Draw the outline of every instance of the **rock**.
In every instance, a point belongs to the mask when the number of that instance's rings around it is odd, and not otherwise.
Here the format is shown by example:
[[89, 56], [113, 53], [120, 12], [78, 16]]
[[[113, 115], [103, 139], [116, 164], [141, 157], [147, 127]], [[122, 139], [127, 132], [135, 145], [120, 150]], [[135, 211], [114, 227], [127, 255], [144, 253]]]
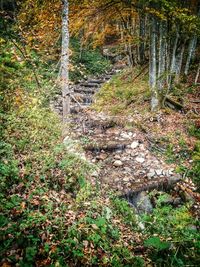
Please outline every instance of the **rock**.
[[155, 170], [155, 171], [158, 176], [162, 175], [162, 171], [163, 173], [162, 169], [159, 169]]
[[124, 178], [123, 179], [124, 182], [129, 182], [130, 180], [130, 178], [128, 177], [126, 177]]
[[96, 157], [98, 160], [104, 160], [109, 156], [106, 154], [102, 153]]
[[129, 159], [129, 157], [123, 157], [122, 156], [121, 161], [128, 161]]
[[155, 175], [155, 171], [153, 169], [153, 171], [148, 173], [147, 175], [148, 179], [150, 179], [154, 177]]
[[135, 196], [132, 200], [133, 205], [137, 208], [139, 213], [151, 213], [153, 211], [153, 207], [149, 198], [149, 197], [146, 192], [142, 191], [144, 192], [141, 192]]
[[170, 169], [168, 172], [170, 176], [174, 174], [173, 171], [173, 169]]
[[173, 201], [173, 205], [176, 207], [182, 204], [182, 199], [179, 197], [175, 198]]
[[139, 148], [141, 149], [139, 150], [145, 150], [145, 148], [144, 144], [140, 144]]
[[131, 136], [129, 134], [125, 133], [121, 133], [121, 135], [120, 136], [125, 139], [130, 139]]
[[145, 161], [145, 159], [141, 157], [136, 157], [136, 159], [135, 160], [139, 163], [144, 163]]
[[121, 156], [120, 155], [116, 155], [115, 154], [114, 159], [119, 160], [121, 159]]
[[133, 141], [135, 142], [132, 142], [131, 147], [132, 149], [136, 149], [139, 145], [139, 142], [138, 141]]
[[124, 170], [128, 173], [129, 173], [133, 170], [132, 169], [128, 167], [124, 167]]
[[98, 177], [98, 173], [99, 172], [95, 171], [90, 175], [93, 177]]
[[121, 160], [118, 160], [114, 161], [113, 165], [116, 167], [124, 166], [123, 165], [123, 164]]

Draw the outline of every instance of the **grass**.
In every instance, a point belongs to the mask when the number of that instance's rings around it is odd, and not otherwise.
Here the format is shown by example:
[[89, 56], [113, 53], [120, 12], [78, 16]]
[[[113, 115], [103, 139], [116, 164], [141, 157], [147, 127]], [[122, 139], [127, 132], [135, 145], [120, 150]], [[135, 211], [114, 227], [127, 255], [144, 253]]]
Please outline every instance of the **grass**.
[[131, 71], [127, 70], [113, 77], [110, 82], [106, 83], [99, 92], [96, 96], [96, 102], [94, 108], [99, 111], [106, 111], [113, 115], [118, 115], [123, 113], [123, 115], [135, 113], [133, 107], [137, 106], [144, 104], [145, 101], [149, 99], [150, 93], [148, 87], [147, 77], [143, 75], [142, 78], [138, 79], [133, 83], [133, 79], [137, 73], [140, 71], [136, 69]]

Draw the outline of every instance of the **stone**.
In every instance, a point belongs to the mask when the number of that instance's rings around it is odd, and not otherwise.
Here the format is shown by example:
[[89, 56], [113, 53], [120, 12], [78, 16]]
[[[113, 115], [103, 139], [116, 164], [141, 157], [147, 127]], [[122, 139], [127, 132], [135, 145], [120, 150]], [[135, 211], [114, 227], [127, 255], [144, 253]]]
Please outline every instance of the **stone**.
[[130, 139], [130, 138], [129, 134], [125, 133], [121, 133], [121, 135], [120, 136], [125, 139]]
[[156, 173], [155, 172], [153, 169], [150, 169], [149, 173], [147, 175], [148, 179], [150, 179], [154, 177]]
[[145, 161], [145, 159], [141, 157], [136, 157], [136, 159], [135, 160], [139, 163], [144, 163]]
[[124, 183], [125, 182], [129, 182], [130, 178], [128, 177], [124, 177], [126, 178], [123, 178]]
[[128, 167], [124, 167], [124, 170], [128, 173], [132, 171], [131, 168]]
[[93, 177], [98, 177], [98, 173], [99, 172], [95, 171], [90, 175]]
[[159, 169], [155, 170], [155, 171], [158, 176], [162, 175], [162, 169]]
[[123, 164], [121, 160], [118, 160], [114, 161], [113, 165], [116, 167], [124, 166], [123, 165]]
[[182, 199], [180, 197], [176, 197], [173, 201], [173, 205], [176, 207], [182, 204]]
[[104, 160], [109, 156], [106, 154], [102, 153], [96, 157], [98, 160]]
[[116, 155], [115, 154], [114, 159], [119, 160], [121, 159], [121, 156], [120, 155]]
[[131, 199], [132, 204], [135, 206], [140, 214], [143, 213], [151, 213], [153, 211], [153, 207], [149, 198], [149, 197], [146, 192], [142, 191]]
[[136, 149], [139, 145], [139, 142], [138, 141], [133, 141], [135, 142], [132, 142], [131, 147], [132, 149]]
[[144, 144], [140, 144], [139, 148], [141, 149], [139, 150], [145, 150], [145, 148]]
[[121, 161], [128, 161], [129, 159], [129, 157], [123, 157], [122, 156]]

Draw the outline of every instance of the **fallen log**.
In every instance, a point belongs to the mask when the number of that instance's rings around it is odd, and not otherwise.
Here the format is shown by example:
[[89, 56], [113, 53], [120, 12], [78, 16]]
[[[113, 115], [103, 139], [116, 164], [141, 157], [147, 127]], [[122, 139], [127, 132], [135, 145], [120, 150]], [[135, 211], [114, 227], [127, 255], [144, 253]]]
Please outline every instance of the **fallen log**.
[[81, 88], [74, 88], [74, 92], [77, 93], [93, 94], [97, 93], [95, 92], [97, 91], [93, 89]]
[[168, 96], [166, 96], [164, 101], [164, 105], [165, 104], [169, 107], [173, 109], [179, 110], [183, 110], [184, 108], [184, 106], [180, 103], [174, 100]]
[[97, 152], [103, 151], [102, 150], [106, 152], [106, 151], [110, 152], [118, 150], [124, 150], [130, 142], [125, 142], [121, 143], [113, 141], [114, 142], [104, 143], [106, 142], [98, 143], [93, 143], [85, 145], [84, 148], [86, 151]]
[[129, 198], [134, 197], [138, 194], [143, 191], [151, 191], [155, 189], [158, 190], [163, 191], [167, 191], [173, 188], [177, 183], [181, 181], [182, 177], [179, 175], [175, 175], [173, 176], [158, 180], [154, 182], [149, 182], [143, 185], [139, 185], [138, 187], [133, 188], [121, 197]]
[[95, 83], [90, 83], [86, 82], [84, 83], [80, 83], [80, 86], [91, 88], [98, 88], [99, 86], [99, 84]]

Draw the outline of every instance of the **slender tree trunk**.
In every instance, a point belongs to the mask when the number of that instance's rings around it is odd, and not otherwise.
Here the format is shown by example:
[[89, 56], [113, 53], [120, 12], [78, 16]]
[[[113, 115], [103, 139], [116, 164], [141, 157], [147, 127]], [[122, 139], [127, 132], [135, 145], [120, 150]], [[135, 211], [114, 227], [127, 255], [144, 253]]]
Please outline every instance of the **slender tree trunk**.
[[139, 32], [140, 38], [139, 53], [139, 61], [141, 65], [144, 64], [145, 58], [145, 46], [144, 42], [145, 36], [145, 16], [144, 14], [140, 14], [139, 23], [140, 21], [140, 27]]
[[185, 46], [186, 40], [182, 43], [181, 48], [181, 49], [177, 57], [176, 64], [176, 70], [175, 83], [179, 83], [180, 79], [181, 71], [182, 67], [183, 57], [185, 49]]
[[[195, 36], [197, 35], [193, 36], [189, 43], [188, 51], [188, 55], [185, 67], [184, 74], [187, 75], [188, 75], [190, 64], [192, 59], [193, 59], [195, 52], [195, 51], [197, 44], [197, 36]], [[200, 17], [200, 7], [199, 6], [198, 10], [199, 8], [197, 16]]]
[[197, 73], [195, 79], [195, 86], [198, 82], [198, 81], [200, 73], [200, 62], [197, 70]]
[[70, 112], [70, 101], [69, 82], [69, 52], [68, 54], [69, 46], [69, 36], [68, 21], [68, 17], [69, 7], [68, 0], [63, 0], [63, 5], [62, 24], [62, 43], [61, 62], [61, 84], [62, 88], [63, 108], [63, 119], [67, 118], [66, 117]]
[[151, 18], [150, 27], [150, 48], [149, 67], [149, 83], [151, 90], [152, 94], [151, 103], [151, 109], [152, 111], [156, 111], [159, 107], [159, 99], [156, 81], [157, 72], [156, 61], [156, 21], [154, 17]]
[[159, 27], [159, 56], [158, 73], [158, 80], [159, 78], [158, 84], [158, 88], [160, 92], [162, 92], [164, 84], [164, 78], [165, 66], [165, 62], [166, 44], [166, 39], [164, 31], [166, 30], [164, 22], [161, 21]]
[[172, 55], [171, 65], [170, 70], [169, 83], [169, 87], [170, 89], [172, 85], [172, 81], [176, 71], [176, 60], [177, 62], [176, 58], [177, 44], [178, 46], [179, 35], [178, 31], [177, 31], [174, 43]]
[[191, 61], [194, 54], [197, 42], [197, 36], [195, 36], [190, 40], [188, 50], [188, 55], [185, 67], [184, 74], [187, 75], [188, 75], [190, 64]]

